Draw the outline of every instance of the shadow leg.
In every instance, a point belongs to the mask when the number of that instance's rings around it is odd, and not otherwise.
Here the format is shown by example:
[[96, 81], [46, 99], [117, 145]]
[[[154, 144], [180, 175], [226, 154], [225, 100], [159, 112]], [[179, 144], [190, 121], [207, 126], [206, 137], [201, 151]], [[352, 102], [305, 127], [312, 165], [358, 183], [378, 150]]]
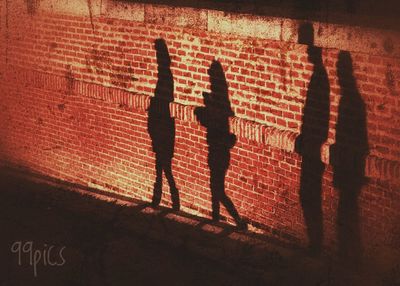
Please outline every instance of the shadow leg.
[[[220, 217], [220, 209], [221, 191], [223, 191], [223, 178], [221, 178], [221, 176], [220, 172], [219, 172], [213, 168], [211, 168], [210, 173], [210, 185], [212, 200], [212, 219], [215, 221], [219, 221]], [[223, 177], [223, 172], [222, 175]]]
[[358, 262], [362, 254], [360, 232], [359, 228], [358, 199], [358, 194], [360, 187], [356, 186], [354, 187], [350, 185], [345, 188], [342, 188], [340, 191], [339, 203], [338, 208], [338, 234], [339, 252], [339, 256], [345, 261], [350, 263], [354, 263]]
[[243, 221], [233, 203], [231, 199], [223, 192], [220, 199], [222, 203], [232, 217], [234, 218], [235, 222], [239, 228], [243, 229], [247, 229], [247, 225], [246, 222]]
[[300, 199], [303, 211], [304, 219], [306, 224], [309, 241], [309, 249], [316, 254], [321, 251], [323, 234], [322, 210], [321, 185], [322, 176], [324, 168], [324, 164], [320, 160], [312, 158], [303, 157], [300, 187]]
[[172, 166], [171, 168], [172, 163], [170, 159], [165, 165], [164, 168], [164, 172], [166, 177], [169, 184], [171, 195], [172, 202], [172, 206], [174, 210], [178, 210], [180, 209], [180, 205], [179, 192], [176, 186], [176, 185], [172, 172]]
[[156, 152], [156, 166], [155, 164], [156, 172], [156, 180], [154, 184], [153, 192], [152, 205], [155, 206], [159, 205], [160, 201], [161, 201], [162, 189], [162, 162], [160, 157]]

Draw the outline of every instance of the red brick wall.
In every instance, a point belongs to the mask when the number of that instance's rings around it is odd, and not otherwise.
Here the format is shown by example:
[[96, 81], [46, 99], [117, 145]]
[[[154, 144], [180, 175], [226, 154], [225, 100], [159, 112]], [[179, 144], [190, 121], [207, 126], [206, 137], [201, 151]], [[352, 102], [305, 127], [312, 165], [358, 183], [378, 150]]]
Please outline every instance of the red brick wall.
[[[1, 80], [1, 155], [4, 163], [20, 165], [59, 178], [150, 201], [155, 176], [154, 157], [147, 129], [147, 108], [157, 82], [157, 67], [154, 41], [158, 38], [165, 39], [170, 52], [175, 88], [175, 102], [169, 106], [176, 119], [176, 140], [173, 170], [181, 196], [183, 210], [210, 216], [211, 202], [207, 156], [206, 130], [195, 120], [193, 107], [203, 105], [202, 92], [210, 89], [207, 71], [214, 57], [222, 63], [229, 87], [229, 96], [235, 115], [231, 120], [231, 130], [238, 136], [238, 142], [231, 151], [231, 161], [226, 180], [227, 192], [242, 215], [255, 227], [280, 238], [304, 245], [307, 239], [299, 195], [301, 157], [294, 151], [295, 139], [300, 132], [304, 104], [313, 68], [307, 57], [307, 46], [288, 41], [279, 41], [170, 25], [160, 25], [137, 21], [114, 19], [104, 16], [89, 17], [42, 13], [35, 15], [21, 14], [17, 17], [2, 17]], [[400, 143], [400, 107], [399, 96], [400, 58], [394, 54], [372, 55], [361, 50], [351, 53], [358, 89], [366, 106], [369, 153], [366, 163], [368, 182], [363, 188], [358, 199], [362, 241], [365, 247], [371, 249], [377, 245], [394, 246], [400, 244]], [[330, 85], [330, 120], [329, 137], [322, 151], [326, 168], [323, 178], [324, 245], [331, 247], [336, 243], [336, 220], [338, 205], [338, 192], [332, 187], [332, 168], [329, 164], [329, 145], [334, 144], [340, 90], [336, 68], [336, 64], [340, 47], [336, 48], [324, 48], [322, 54]], [[169, 204], [169, 193], [166, 185], [162, 203]]]

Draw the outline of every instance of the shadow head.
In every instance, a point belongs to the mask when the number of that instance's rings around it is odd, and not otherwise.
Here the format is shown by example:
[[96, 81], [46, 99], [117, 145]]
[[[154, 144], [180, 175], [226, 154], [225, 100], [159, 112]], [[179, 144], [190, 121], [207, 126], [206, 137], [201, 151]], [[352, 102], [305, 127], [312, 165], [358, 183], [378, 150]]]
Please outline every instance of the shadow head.
[[339, 83], [342, 88], [351, 88], [355, 83], [354, 84], [353, 67], [353, 63], [352, 58], [350, 52], [346, 51], [340, 51], [338, 55], [338, 60], [336, 64], [337, 72]]
[[155, 40], [154, 44], [156, 52], [157, 64], [160, 66], [170, 66], [171, 64], [171, 60], [168, 49], [167, 45], [164, 39], [160, 38]]
[[316, 47], [314, 44], [314, 31], [313, 24], [309, 22], [304, 22], [299, 26], [298, 33], [298, 43], [303, 45], [307, 45], [308, 60], [312, 63], [318, 63], [322, 61], [322, 50], [320, 47]]

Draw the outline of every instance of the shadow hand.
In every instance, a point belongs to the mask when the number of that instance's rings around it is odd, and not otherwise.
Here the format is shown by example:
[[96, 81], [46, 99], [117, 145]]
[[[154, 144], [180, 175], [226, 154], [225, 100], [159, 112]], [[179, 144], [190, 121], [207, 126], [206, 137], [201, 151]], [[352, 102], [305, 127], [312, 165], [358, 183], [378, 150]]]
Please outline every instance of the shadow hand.
[[303, 136], [301, 133], [300, 135], [296, 137], [295, 142], [295, 152], [299, 154], [302, 154], [303, 144]]

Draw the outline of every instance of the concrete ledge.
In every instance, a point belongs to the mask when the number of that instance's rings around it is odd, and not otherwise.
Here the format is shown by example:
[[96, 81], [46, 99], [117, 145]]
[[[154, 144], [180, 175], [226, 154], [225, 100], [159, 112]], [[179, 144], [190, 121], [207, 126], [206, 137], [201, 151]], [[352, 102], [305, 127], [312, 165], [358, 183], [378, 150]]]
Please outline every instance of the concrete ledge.
[[[151, 24], [157, 24], [172, 27], [179, 27], [205, 31], [214, 33], [229, 34], [241, 37], [248, 37], [296, 43], [298, 39], [298, 27], [305, 21], [281, 17], [258, 16], [229, 12], [224, 12], [208, 9], [166, 6], [161, 5], [114, 1], [115, 0], [40, 0], [17, 0], [8, 2], [2, 0], [2, 18], [18, 19], [38, 13], [49, 13], [81, 16], [93, 18], [98, 17], [115, 18]], [[400, 54], [400, 32], [392, 30], [377, 29], [355, 26], [326, 23], [311, 20], [314, 26], [314, 37], [316, 46], [329, 49], [335, 49], [399, 58]], [[2, 20], [2, 27], [5, 27], [5, 20]]]
[[[11, 82], [20, 81], [27, 87], [39, 88], [59, 92], [65, 92], [67, 89], [71, 94], [75, 94], [117, 104], [122, 108], [133, 111], [134, 110], [146, 111], [150, 103], [151, 96], [133, 93], [125, 90], [79, 81], [73, 81], [72, 84], [69, 78], [25, 69], [18, 69], [13, 73], [9, 72], [3, 75], [4, 82]], [[230, 125], [231, 131], [239, 137], [248, 139], [259, 144], [267, 145], [288, 152], [295, 152], [295, 140], [299, 134], [295, 132], [280, 129], [241, 118], [235, 117], [230, 119]], [[375, 157], [369, 155], [366, 159], [366, 166], [365, 173], [367, 177], [374, 178], [400, 183], [400, 162]], [[170, 111], [172, 116], [180, 120], [192, 122], [197, 122], [194, 112], [195, 106], [190, 106], [172, 102], [170, 105]], [[330, 161], [329, 144], [325, 144], [321, 149], [321, 157], [323, 162], [328, 165]]]
[[[174, 7], [152, 4], [122, 3], [111, 0], [107, 0], [102, 6], [102, 14], [107, 17], [114, 17], [129, 20], [175, 27], [182, 27], [202, 30], [215, 33], [228, 34], [243, 37], [250, 37], [294, 43], [298, 43], [298, 28], [305, 21], [280, 17], [255, 16], [248, 14], [242, 14], [212, 10], [181, 7]], [[346, 50], [346, 51], [366, 53], [373, 55], [400, 57], [400, 32], [388, 30], [333, 24], [313, 21], [315, 45], [324, 48]], [[134, 9], [135, 14], [131, 13]]]
[[144, 4], [128, 3], [124, 3], [113, 1], [105, 1], [102, 7], [102, 16], [109, 18], [115, 18], [120, 19], [140, 22], [144, 22], [145, 17], [144, 8]]
[[62, 14], [82, 16], [91, 16], [89, 17], [99, 16], [101, 12], [101, 8], [102, 0], [41, 0], [38, 4], [38, 12], [45, 12], [49, 13]]
[[274, 40], [281, 40], [282, 28], [282, 19], [276, 18], [270, 18], [258, 16], [246, 15], [226, 14], [225, 12], [215, 11], [209, 11], [208, 18], [208, 31], [220, 33], [228, 33], [246, 37], [250, 37]]
[[[41, 13], [63, 14], [77, 16], [90, 17], [93, 22], [98, 17], [115, 18], [138, 22], [199, 30], [215, 33], [228, 34], [241, 37], [247, 37], [281, 41], [291, 43], [298, 43], [298, 27], [305, 21], [281, 17], [259, 16], [248, 14], [217, 11], [218, 10], [184, 7], [180, 7], [109, 0], [40, 0], [18, 0], [7, 2], [3, 0], [1, 4], [2, 28], [6, 26], [5, 22], [6, 16], [11, 19], [37, 15], [39, 18]], [[314, 26], [314, 37], [316, 46], [329, 49], [335, 49], [399, 58], [400, 54], [400, 32], [396, 31], [355, 26], [326, 23], [311, 20]]]
[[186, 8], [168, 7], [152, 5], [145, 5], [144, 8], [145, 18], [145, 22], [150, 24], [154, 24], [163, 25], [174, 27], [176, 26], [180, 27], [196, 29], [207, 30], [207, 10], [202, 10], [190, 8]]

